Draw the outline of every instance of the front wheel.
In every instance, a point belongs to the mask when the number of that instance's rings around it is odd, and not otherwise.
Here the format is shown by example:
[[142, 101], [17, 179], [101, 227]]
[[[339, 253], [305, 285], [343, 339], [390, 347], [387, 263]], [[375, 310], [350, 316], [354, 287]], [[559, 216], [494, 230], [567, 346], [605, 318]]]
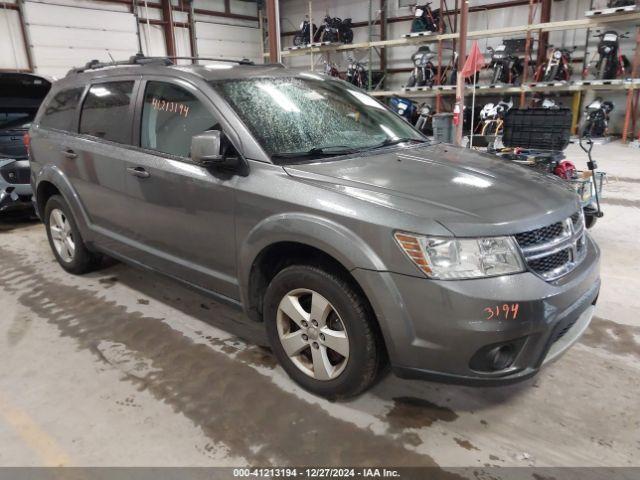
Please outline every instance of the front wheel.
[[353, 286], [341, 276], [318, 267], [307, 265], [294, 265], [284, 269], [275, 276], [265, 293], [264, 308], [266, 332], [273, 351], [283, 368], [294, 381], [307, 390], [315, 394], [332, 399], [355, 396], [370, 387], [375, 380], [381, 364], [383, 348], [375, 327], [373, 315], [367, 302]]
[[492, 81], [491, 83], [495, 85], [496, 84], [502, 81], [502, 65], [497, 65], [494, 70], [493, 75]]

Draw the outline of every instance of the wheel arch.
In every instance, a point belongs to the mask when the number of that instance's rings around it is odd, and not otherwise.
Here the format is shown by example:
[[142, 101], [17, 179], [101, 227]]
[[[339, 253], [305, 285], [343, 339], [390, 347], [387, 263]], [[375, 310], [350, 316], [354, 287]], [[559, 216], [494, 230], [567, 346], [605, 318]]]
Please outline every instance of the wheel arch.
[[66, 177], [58, 167], [54, 166], [46, 166], [37, 175], [34, 193], [39, 216], [44, 222], [44, 209], [49, 198], [53, 195], [58, 194], [62, 196], [71, 210], [77, 225], [85, 239], [87, 239], [89, 219], [78, 195]]
[[319, 216], [307, 214], [285, 214], [268, 218], [253, 228], [240, 248], [239, 261], [240, 282], [242, 301], [249, 316], [256, 321], [262, 321], [261, 300], [267, 285], [279, 270], [295, 263], [312, 263], [326, 265], [337, 270], [352, 282], [370, 304], [364, 290], [350, 273], [354, 268], [362, 268], [374, 270], [385, 270], [384, 264], [367, 243], [353, 232], [337, 223]]

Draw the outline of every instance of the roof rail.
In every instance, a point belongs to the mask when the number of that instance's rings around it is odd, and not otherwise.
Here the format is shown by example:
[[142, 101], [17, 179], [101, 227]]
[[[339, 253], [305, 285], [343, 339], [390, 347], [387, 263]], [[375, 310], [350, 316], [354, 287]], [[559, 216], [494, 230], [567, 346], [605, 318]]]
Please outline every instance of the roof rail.
[[87, 71], [116, 66], [137, 65], [143, 65], [156, 63], [166, 65], [171, 65], [174, 63], [167, 57], [147, 57], [141, 54], [132, 55], [128, 60], [107, 62], [100, 62], [99, 60], [95, 59], [88, 62], [82, 67], [70, 69], [67, 75], [81, 73]]
[[128, 60], [107, 62], [101, 62], [96, 59], [89, 61], [82, 67], [74, 68], [68, 71], [68, 75], [81, 73], [87, 71], [116, 66], [158, 64], [168, 66], [173, 65], [175, 60], [201, 60], [222, 62], [235, 63], [242, 65], [254, 65], [254, 62], [248, 59], [235, 59], [208, 57], [174, 56], [147, 56], [139, 53], [132, 56]]
[[210, 57], [188, 56], [171, 56], [167, 57], [148, 57], [151, 58], [167, 58], [173, 60], [202, 60], [223, 62], [232, 63], [236, 63], [242, 65], [254, 65], [254, 62], [246, 58], [242, 59], [236, 59], [222, 58]]

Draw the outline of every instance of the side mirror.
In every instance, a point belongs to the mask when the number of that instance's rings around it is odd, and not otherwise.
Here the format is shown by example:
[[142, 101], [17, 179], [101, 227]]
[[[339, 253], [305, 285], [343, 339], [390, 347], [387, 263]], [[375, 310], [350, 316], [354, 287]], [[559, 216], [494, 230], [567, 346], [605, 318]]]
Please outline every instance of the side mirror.
[[191, 160], [197, 165], [206, 167], [224, 163], [224, 155], [221, 154], [222, 132], [216, 130], [209, 131], [193, 136], [191, 142]]
[[225, 155], [223, 147], [227, 141], [225, 134], [218, 130], [210, 130], [193, 136], [191, 142], [191, 159], [194, 164], [206, 168], [216, 168], [235, 171], [241, 175], [245, 175], [246, 166], [242, 159], [236, 155]]

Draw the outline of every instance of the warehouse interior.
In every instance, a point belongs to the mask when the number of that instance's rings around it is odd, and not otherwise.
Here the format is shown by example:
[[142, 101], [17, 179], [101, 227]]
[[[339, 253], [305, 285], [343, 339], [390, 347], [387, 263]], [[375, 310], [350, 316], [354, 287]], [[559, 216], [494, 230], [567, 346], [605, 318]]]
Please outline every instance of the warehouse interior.
[[[18, 474], [48, 475], [23, 467], [127, 467], [101, 471], [102, 478], [238, 478], [384, 477], [415, 478], [632, 478], [640, 472], [640, 319], [640, 261], [640, 2], [630, 0], [399, 0], [0, 0], [0, 249], [0, 479]], [[375, 375], [352, 394], [326, 394], [303, 375], [301, 380], [284, 364], [272, 338], [282, 334], [282, 302], [269, 330], [270, 296], [282, 271], [301, 265], [315, 268], [323, 258], [331, 264], [324, 273], [336, 275], [370, 320], [377, 347]], [[187, 157], [155, 155], [142, 144], [149, 115], [173, 112], [181, 121], [194, 107], [148, 100], [144, 89], [160, 80], [162, 69], [170, 70], [175, 85], [188, 84], [210, 99], [225, 99], [217, 114], [235, 111], [236, 136], [221, 127], [216, 148], [226, 141], [236, 156], [217, 151], [197, 164], [194, 139]], [[74, 151], [44, 124], [52, 96], [70, 87], [85, 88], [85, 104], [96, 84], [112, 75], [136, 82], [128, 111], [132, 143], [118, 153], [95, 150], [106, 142], [82, 131], [83, 101], [75, 106]], [[345, 92], [331, 112], [354, 108], [347, 116], [359, 124], [367, 110], [381, 110], [412, 133], [383, 139], [382, 156], [343, 145], [350, 138], [335, 114], [315, 112], [311, 100], [333, 105], [329, 86], [287, 98], [278, 88], [292, 78], [306, 85], [334, 83]], [[443, 231], [460, 241], [501, 240], [516, 253], [515, 270], [491, 274], [480, 260], [483, 276], [438, 276], [436, 253]], [[266, 144], [282, 126], [268, 108], [260, 110], [260, 88], [273, 108], [316, 120], [316, 130], [333, 136], [338, 153], [304, 142], [306, 160], [291, 160], [299, 150], [273, 153]], [[76, 246], [95, 229], [86, 251], [100, 256], [100, 266], [82, 275], [70, 274], [51, 231], [54, 178], [65, 178], [54, 190], [66, 202]], [[125, 216], [127, 201], [110, 204], [118, 179], [100, 154], [130, 160], [143, 154], [152, 180], [164, 180], [154, 191], [144, 189], [146, 170], [133, 171], [140, 211]], [[549, 244], [554, 248], [578, 237], [566, 267], [536, 271], [541, 246], [520, 241], [521, 230], [537, 235], [554, 225], [567, 230]], [[519, 370], [537, 335], [509, 333], [516, 322], [544, 326], [564, 350]], [[366, 339], [350, 327], [328, 290], [324, 291], [351, 349], [330, 365], [343, 379]], [[120, 216], [134, 218], [130, 244], [142, 245], [149, 235], [146, 257], [130, 258], [113, 246], [128, 230], [115, 228], [101, 246], [99, 238]], [[17, 78], [44, 89], [19, 131], [12, 115], [22, 115], [12, 81]], [[488, 373], [472, 359], [509, 338], [508, 360]], [[472, 335], [486, 343], [465, 365], [466, 373], [442, 371], [445, 360], [470, 349]], [[274, 81], [234, 97], [216, 84]], [[577, 315], [578, 304], [588, 304], [589, 318], [572, 320], [559, 335], [561, 314]], [[563, 195], [579, 207], [580, 225], [557, 205]], [[93, 202], [114, 217], [103, 222], [85, 211]], [[210, 274], [226, 286], [217, 292], [197, 280]], [[239, 158], [247, 168], [219, 167], [210, 162]], [[302, 337], [326, 340], [303, 320]], [[161, 265], [173, 263], [192, 269], [189, 278]], [[315, 287], [289, 280], [291, 294]], [[555, 299], [570, 292], [576, 304], [559, 306]], [[410, 360], [425, 354], [420, 377]], [[296, 137], [295, 123], [288, 123], [282, 137]], [[130, 467], [181, 467], [176, 472]], [[314, 342], [309, 340], [309, 360], [315, 369]], [[172, 251], [160, 252], [172, 242], [187, 245]], [[284, 259], [262, 260], [277, 249]], [[440, 330], [428, 331], [443, 311]], [[75, 471], [97, 479], [98, 470]], [[381, 227], [389, 230], [388, 242], [380, 238]], [[423, 290], [408, 280], [434, 285]], [[166, 264], [147, 260], [157, 254]]]

